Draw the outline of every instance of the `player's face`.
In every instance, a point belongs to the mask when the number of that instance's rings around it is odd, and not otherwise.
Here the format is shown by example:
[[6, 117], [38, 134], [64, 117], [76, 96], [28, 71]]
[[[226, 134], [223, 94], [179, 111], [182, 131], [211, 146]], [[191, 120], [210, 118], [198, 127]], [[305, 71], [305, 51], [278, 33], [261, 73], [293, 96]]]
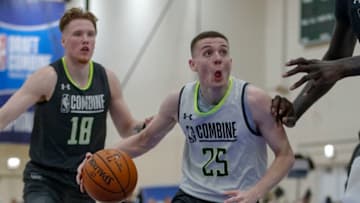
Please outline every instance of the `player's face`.
[[96, 31], [91, 21], [84, 19], [75, 19], [70, 22], [65, 28], [63, 32], [62, 41], [65, 51], [66, 56], [77, 62], [84, 64], [88, 63], [91, 58], [92, 57], [95, 45]]
[[220, 87], [227, 86], [228, 80], [230, 75], [232, 60], [229, 54], [229, 47], [227, 41], [222, 38], [206, 38], [197, 42], [194, 48], [193, 52], [193, 56], [189, 63], [192, 70], [198, 73], [198, 75], [201, 85], [208, 87]]

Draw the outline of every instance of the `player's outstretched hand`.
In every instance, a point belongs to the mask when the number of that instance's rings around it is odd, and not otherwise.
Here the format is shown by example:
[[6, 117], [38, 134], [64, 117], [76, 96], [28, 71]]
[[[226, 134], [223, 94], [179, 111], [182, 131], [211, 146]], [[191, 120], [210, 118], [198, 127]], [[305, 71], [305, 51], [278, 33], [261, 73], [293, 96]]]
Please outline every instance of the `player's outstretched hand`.
[[225, 191], [224, 194], [230, 197], [223, 202], [225, 203], [256, 203], [257, 201], [254, 194], [250, 194], [252, 193], [249, 191], [232, 190], [230, 191]]
[[77, 170], [76, 181], [80, 188], [80, 190], [83, 194], [84, 190], [82, 176], [82, 170], [84, 166], [86, 161], [90, 158], [91, 158], [92, 154], [93, 153], [88, 152], [88, 154], [87, 152], [84, 159], [78, 167]]
[[285, 66], [293, 66], [292, 69], [283, 74], [283, 77], [288, 77], [300, 73], [308, 73], [302, 77], [290, 87], [290, 90], [294, 90], [308, 81], [312, 81], [311, 86], [303, 93], [307, 94], [311, 92], [315, 88], [319, 88], [331, 86], [344, 77], [344, 67], [341, 62], [337, 60], [331, 61], [313, 59], [298, 58], [288, 61]]
[[272, 99], [271, 108], [271, 112], [273, 116], [274, 116], [276, 120], [281, 122], [288, 127], [294, 127], [296, 123], [296, 119], [294, 110], [293, 105], [287, 98], [277, 95]]

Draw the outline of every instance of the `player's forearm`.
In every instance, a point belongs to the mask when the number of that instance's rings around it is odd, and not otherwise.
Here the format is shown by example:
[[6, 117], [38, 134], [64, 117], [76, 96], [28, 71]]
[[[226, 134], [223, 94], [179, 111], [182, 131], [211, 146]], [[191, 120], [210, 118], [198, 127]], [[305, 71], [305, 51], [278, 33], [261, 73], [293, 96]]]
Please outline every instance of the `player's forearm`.
[[[154, 122], [151, 124], [139, 133], [123, 139], [114, 146], [115, 149], [121, 150], [127, 153], [133, 158], [134, 158], [141, 155], [145, 153], [157, 145], [164, 136], [172, 129], [173, 125], [171, 126], [167, 126], [159, 125], [159, 122]], [[156, 125], [151, 125], [154, 124]]]
[[2, 108], [0, 108], [0, 131], [5, 128], [4, 117], [3, 119], [2, 112]]
[[125, 138], [121, 140], [112, 147], [113, 148], [126, 152], [130, 156], [133, 158], [134, 158], [143, 154], [150, 150], [152, 147], [152, 146], [149, 139], [146, 137], [145, 132], [141, 132], [143, 133], [138, 134]]
[[5, 110], [4, 108], [0, 108], [0, 131], [4, 129], [10, 122], [9, 118], [10, 117], [6, 116]]
[[342, 65], [340, 67], [341, 69], [342, 78], [354, 76], [356, 76], [360, 75], [360, 56], [355, 56], [353, 57], [349, 57], [337, 60], [338, 63]]
[[282, 155], [278, 155], [274, 160], [263, 177], [262, 178], [262, 179], [251, 189], [256, 191], [255, 192], [257, 199], [261, 199], [268, 192], [286, 176], [291, 168], [294, 162], [294, 156], [291, 150], [286, 153]]
[[137, 120], [132, 120], [132, 121], [125, 125], [121, 126], [116, 126], [118, 131], [122, 138], [127, 138], [135, 134], [140, 132], [143, 128], [144, 124], [144, 122], [136, 121]]
[[313, 88], [309, 93], [305, 94], [305, 93], [311, 85], [312, 81], [309, 81], [299, 94], [295, 99], [293, 102], [294, 111], [296, 119], [297, 120], [299, 120], [302, 115], [321, 97], [329, 91], [334, 84], [328, 85], [324, 85], [320, 87], [316, 88]]

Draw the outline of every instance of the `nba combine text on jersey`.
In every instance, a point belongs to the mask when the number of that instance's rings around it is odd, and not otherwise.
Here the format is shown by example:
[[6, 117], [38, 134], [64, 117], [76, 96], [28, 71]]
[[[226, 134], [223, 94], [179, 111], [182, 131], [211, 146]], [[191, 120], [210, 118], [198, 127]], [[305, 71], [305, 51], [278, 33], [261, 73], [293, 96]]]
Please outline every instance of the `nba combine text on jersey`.
[[232, 121], [228, 121], [230, 122], [214, 122], [204, 123], [197, 125], [194, 126], [188, 125], [186, 127], [187, 136], [191, 144], [197, 141], [202, 142], [233, 142], [237, 141], [236, 129], [235, 126], [236, 126], [236, 122]]
[[90, 95], [78, 95], [62, 94], [61, 109], [61, 113], [95, 113], [104, 112], [105, 104], [104, 94]]

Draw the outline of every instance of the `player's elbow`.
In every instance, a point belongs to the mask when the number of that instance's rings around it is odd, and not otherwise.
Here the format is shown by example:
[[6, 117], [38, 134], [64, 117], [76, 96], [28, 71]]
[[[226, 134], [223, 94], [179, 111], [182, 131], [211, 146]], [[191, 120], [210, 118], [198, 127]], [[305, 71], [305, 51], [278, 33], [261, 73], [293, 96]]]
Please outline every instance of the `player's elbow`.
[[287, 165], [289, 169], [289, 171], [292, 167], [295, 161], [295, 157], [293, 151], [290, 149], [292, 148], [288, 149], [284, 156], [284, 162], [288, 164]]
[[4, 129], [7, 125], [8, 122], [5, 120], [4, 116], [1, 116], [1, 107], [0, 110], [0, 131]]
[[295, 157], [293, 152], [291, 148], [292, 147], [283, 147], [282, 149], [276, 152], [275, 151], [275, 155], [278, 160], [282, 165], [283, 167], [288, 168], [289, 171], [292, 167], [295, 161]]
[[5, 127], [5, 126], [2, 121], [0, 116], [0, 131], [4, 129]]

